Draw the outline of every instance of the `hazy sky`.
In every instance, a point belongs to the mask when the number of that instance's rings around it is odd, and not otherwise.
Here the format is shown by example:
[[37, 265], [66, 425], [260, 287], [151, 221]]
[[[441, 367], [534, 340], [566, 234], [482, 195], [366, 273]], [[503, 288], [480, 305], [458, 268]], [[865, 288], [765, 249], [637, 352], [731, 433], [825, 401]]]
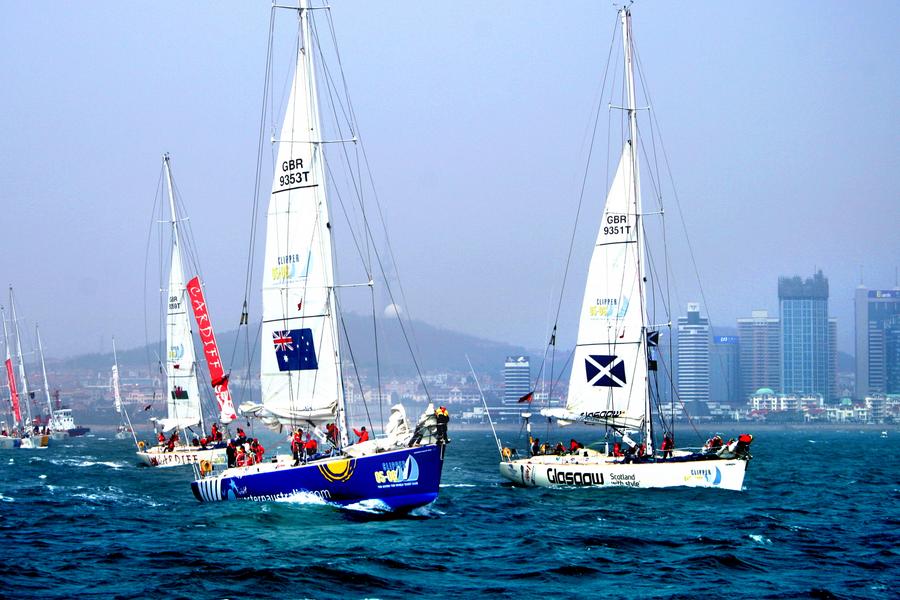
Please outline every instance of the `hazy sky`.
[[[171, 152], [176, 180], [191, 216], [215, 320], [221, 330], [236, 326], [242, 299], [269, 13], [269, 2], [4, 2], [0, 24], [0, 159], [0, 281], [15, 285], [21, 313], [31, 323], [39, 320], [49, 356], [106, 350], [113, 334], [123, 348], [144, 343], [144, 271], [146, 244], [162, 152]], [[412, 315], [437, 326], [540, 348], [560, 283], [586, 156], [583, 140], [594, 109], [617, 13], [610, 2], [378, 2], [337, 0], [332, 12], [351, 91], [387, 218]], [[852, 351], [852, 296], [862, 268], [869, 287], [892, 287], [900, 255], [900, 53], [900, 2], [658, 2], [640, 1], [633, 6], [635, 39], [654, 102], [714, 324], [729, 326], [756, 307], [777, 313], [777, 277], [823, 270], [831, 284], [830, 313], [839, 319], [839, 348]], [[585, 274], [606, 188], [604, 128], [578, 233], [561, 340], [573, 342]], [[677, 305], [700, 299], [686, 254], [676, 246]]]

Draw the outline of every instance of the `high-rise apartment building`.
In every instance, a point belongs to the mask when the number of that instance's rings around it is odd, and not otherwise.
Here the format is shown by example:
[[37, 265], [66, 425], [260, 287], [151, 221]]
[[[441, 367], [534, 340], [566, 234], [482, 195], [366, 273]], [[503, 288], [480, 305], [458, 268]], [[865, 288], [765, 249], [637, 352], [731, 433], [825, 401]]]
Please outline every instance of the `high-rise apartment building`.
[[530, 362], [528, 356], [507, 356], [504, 368], [504, 388], [503, 405], [517, 404], [520, 398], [532, 391], [530, 369]]
[[688, 303], [686, 316], [677, 318], [677, 331], [675, 368], [676, 372], [676, 388], [679, 399], [683, 402], [710, 402], [710, 328], [708, 318], [700, 316], [700, 306], [696, 303]]
[[828, 281], [820, 270], [812, 277], [804, 280], [799, 277], [780, 277], [778, 286], [781, 333], [782, 392], [789, 394], [815, 394], [830, 400], [835, 387], [833, 366], [835, 361], [832, 351], [834, 347], [830, 342], [830, 330], [828, 314], [828, 302], [829, 290]]
[[717, 335], [712, 337], [712, 342], [710, 354], [710, 400], [719, 403], [729, 404], [742, 403], [740, 396], [740, 371], [739, 367], [740, 353], [740, 345], [738, 336], [723, 336]]
[[781, 344], [779, 319], [770, 317], [767, 310], [752, 310], [750, 318], [737, 319], [738, 335], [740, 342], [740, 401], [745, 402], [761, 388], [781, 390]]
[[870, 290], [862, 286], [856, 289], [855, 300], [855, 343], [856, 365], [856, 398], [861, 399], [873, 394], [900, 393], [900, 366], [897, 353], [900, 337], [900, 289], [888, 290]]

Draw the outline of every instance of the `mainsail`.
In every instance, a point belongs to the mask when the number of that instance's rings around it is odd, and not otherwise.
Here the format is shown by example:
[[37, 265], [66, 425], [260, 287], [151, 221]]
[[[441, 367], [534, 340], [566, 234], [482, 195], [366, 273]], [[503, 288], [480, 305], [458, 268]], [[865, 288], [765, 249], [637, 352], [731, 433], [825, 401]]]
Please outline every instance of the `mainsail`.
[[188, 297], [184, 279], [173, 186], [168, 155], [165, 155], [164, 161], [168, 190], [172, 230], [172, 245], [171, 264], [167, 296], [166, 334], [167, 418], [159, 420], [158, 424], [163, 431], [194, 426], [202, 422], [200, 399], [196, 369], [196, 357], [187, 309]]
[[[242, 412], [255, 415], [272, 428], [310, 423], [319, 425], [336, 420], [339, 407], [343, 406], [338, 337], [336, 327], [331, 234], [325, 188], [324, 162], [312, 49], [312, 44], [307, 43], [298, 50], [296, 68], [279, 138], [272, 191], [268, 208], [263, 287], [263, 313], [260, 368], [262, 405], [242, 405]], [[310, 40], [307, 11], [301, 9], [302, 40]]]
[[634, 171], [636, 166], [631, 143], [626, 142], [607, 200], [589, 268], [569, 386], [567, 410], [587, 420], [604, 423], [621, 428], [640, 429], [645, 421], [645, 403], [647, 391], [647, 373], [643, 287], [641, 283], [642, 246], [639, 242], [640, 229], [639, 212], [639, 191]]

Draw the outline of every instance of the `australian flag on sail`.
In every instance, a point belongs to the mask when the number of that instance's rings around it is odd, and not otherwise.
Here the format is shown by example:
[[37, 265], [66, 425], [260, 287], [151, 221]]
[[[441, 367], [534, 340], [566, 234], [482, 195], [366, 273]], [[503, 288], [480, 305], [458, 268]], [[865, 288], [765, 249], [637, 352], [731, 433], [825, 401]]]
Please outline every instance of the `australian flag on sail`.
[[273, 340], [279, 371], [314, 370], [318, 368], [312, 332], [310, 328], [280, 331], [273, 331]]
[[615, 355], [590, 355], [585, 358], [585, 366], [587, 382], [593, 386], [602, 387], [622, 387], [626, 382], [626, 376], [624, 360]]

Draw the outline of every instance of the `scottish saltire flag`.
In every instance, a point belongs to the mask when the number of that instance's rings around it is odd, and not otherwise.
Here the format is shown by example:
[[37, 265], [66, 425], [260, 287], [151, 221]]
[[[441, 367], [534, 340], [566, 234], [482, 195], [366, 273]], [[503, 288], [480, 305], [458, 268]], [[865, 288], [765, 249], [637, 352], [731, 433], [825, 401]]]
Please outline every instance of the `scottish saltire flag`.
[[278, 364], [279, 371], [314, 370], [318, 368], [312, 332], [310, 328], [280, 331], [273, 331], [273, 342]]
[[590, 385], [600, 387], [622, 387], [626, 382], [626, 376], [624, 360], [615, 355], [589, 355], [585, 360], [585, 366], [587, 381]]

